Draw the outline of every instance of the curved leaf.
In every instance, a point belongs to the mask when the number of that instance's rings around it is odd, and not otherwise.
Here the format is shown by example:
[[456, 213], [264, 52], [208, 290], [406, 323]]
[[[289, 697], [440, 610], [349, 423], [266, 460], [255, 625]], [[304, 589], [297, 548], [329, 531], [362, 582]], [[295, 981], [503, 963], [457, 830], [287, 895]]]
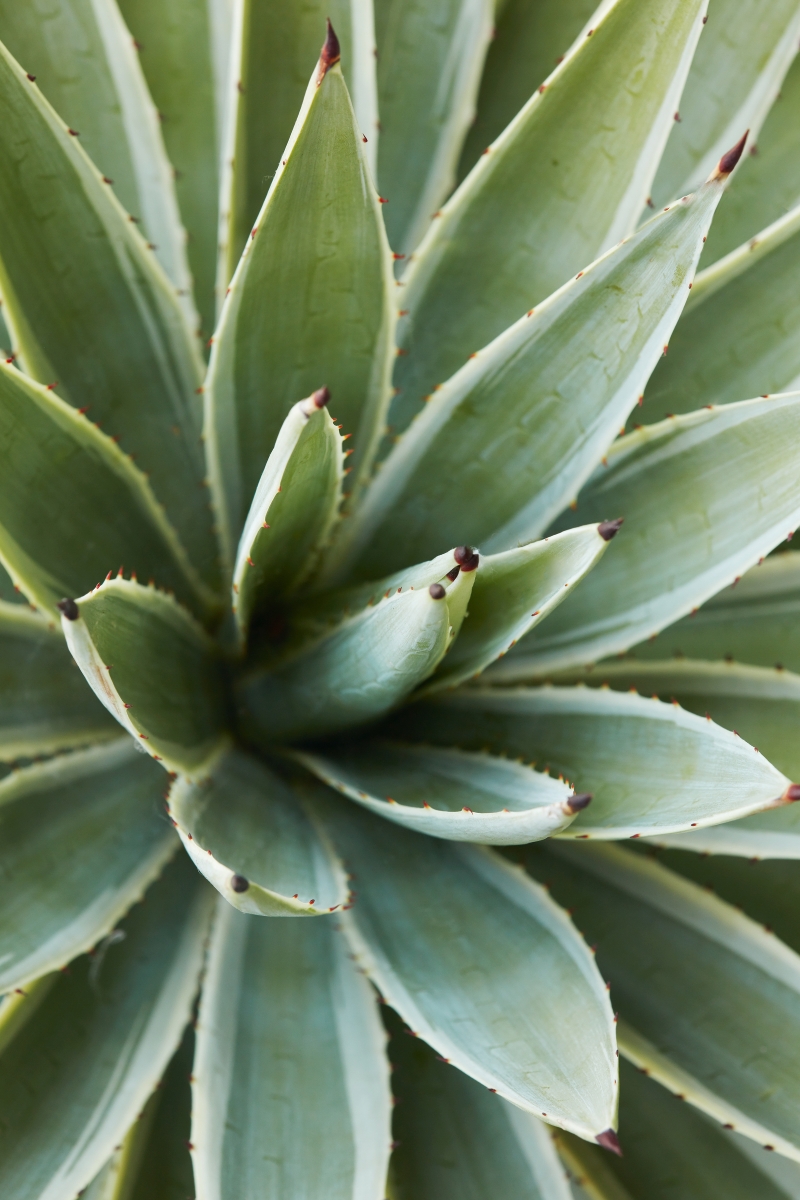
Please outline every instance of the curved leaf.
[[158, 113], [150, 96], [129, 31], [114, 0], [59, 0], [44, 11], [40, 7], [4, 0], [0, 7], [0, 27], [5, 44], [16, 59], [34, 74], [38, 86], [63, 120], [80, 134], [84, 148], [105, 176], [111, 178], [124, 208], [141, 220], [159, 261], [175, 287], [189, 327], [193, 330], [198, 319], [191, 298], [191, 282], [172, 169], [166, 153]]
[[653, 196], [657, 206], [695, 187], [706, 175], [722, 152], [748, 128], [754, 141], [781, 87], [782, 80], [797, 52], [800, 35], [800, 6], [793, 0], [713, 0], [707, 27], [697, 49], [680, 103], [680, 120], [673, 128], [653, 185]]
[[407, 355], [398, 365], [395, 382], [403, 391], [393, 409], [393, 419], [404, 428], [429, 394], [477, 351], [634, 228], [667, 137], [700, 30], [706, 0], [607, 0], [545, 84], [538, 89], [443, 208], [418, 250], [403, 282], [402, 307], [410, 311], [400, 327], [400, 342]]
[[663, 415], [689, 412], [704, 405], [741, 400], [750, 396], [792, 390], [800, 380], [800, 353], [797, 348], [800, 331], [800, 311], [796, 282], [800, 268], [800, 207], [795, 207], [790, 213], [696, 277], [692, 293], [670, 344], [670, 353], [656, 369], [646, 391], [641, 417], [646, 421], [659, 420]]
[[216, 647], [189, 615], [168, 595], [120, 578], [109, 580], [77, 602], [64, 602], [62, 626], [70, 651], [95, 694], [118, 721], [149, 753], [169, 769], [190, 771], [204, 762], [219, 743], [225, 726], [227, 697]]
[[340, 502], [343, 458], [341, 437], [324, 406], [328, 398], [324, 389], [295, 405], [286, 417], [255, 492], [237, 550], [233, 576], [233, 607], [240, 636], [244, 640], [251, 616], [300, 584], [314, 567], [335, 520]]
[[0, 602], [0, 758], [7, 761], [50, 754], [63, 749], [105, 740], [119, 731], [87, 688], [67, 650], [60, 632], [52, 624], [22, 605]]
[[454, 845], [398, 829], [329, 794], [317, 795], [315, 806], [357, 888], [354, 906], [342, 922], [358, 958], [380, 991], [414, 1031], [458, 1068], [530, 1113], [591, 1139], [613, 1124], [616, 1102], [616, 1066], [613, 1019], [606, 992], [590, 953], [561, 909], [519, 872], [487, 849]]
[[642, 856], [611, 846], [577, 847], [558, 842], [547, 851], [532, 847], [519, 852], [537, 878], [546, 877], [557, 900], [574, 908], [576, 922], [597, 946], [598, 965], [610, 981], [613, 1001], [620, 1011], [619, 1046], [625, 1057], [720, 1122], [731, 1124], [741, 1133], [800, 1162], [800, 1135], [796, 1028], [800, 1022], [800, 957], [772, 934], [706, 890]]
[[394, 1133], [397, 1146], [390, 1164], [390, 1193], [394, 1200], [441, 1200], [442, 1196], [473, 1200], [492, 1195], [517, 1200], [571, 1200], [569, 1187], [554, 1148], [550, 1130], [543, 1123], [500, 1098], [492, 1097], [483, 1086], [443, 1062], [419, 1039], [409, 1037], [398, 1019], [386, 1009], [390, 1034], [389, 1052], [393, 1065], [392, 1084], [395, 1097]]
[[592, 804], [568, 829], [566, 837], [618, 839], [671, 832], [725, 821], [790, 801], [789, 780], [737, 735], [678, 707], [635, 695], [591, 688], [546, 686], [534, 689], [472, 688], [411, 707], [392, 720], [391, 733], [404, 737], [419, 737], [446, 746], [479, 747], [514, 756], [566, 776], [576, 787], [593, 794]]
[[149, 1134], [143, 1147], [134, 1185], [128, 1197], [113, 1197], [113, 1200], [180, 1200], [195, 1193], [191, 1160], [188, 1148], [190, 1141], [191, 1099], [190, 1080], [195, 1039], [191, 1027], [185, 1033], [180, 1047], [173, 1058], [153, 1099], [155, 1109]]
[[205, 339], [212, 333], [215, 322], [215, 276], [216, 272], [219, 144], [221, 137], [216, 109], [213, 66], [214, 47], [212, 38], [219, 35], [212, 27], [210, 4], [187, 0], [117, 0], [126, 23], [135, 38], [142, 69], [157, 109], [167, 153], [175, 171], [175, 190], [187, 236], [186, 253], [194, 282], [194, 291]]
[[800, 449], [800, 392], [713, 408], [646, 427], [617, 441], [581, 496], [576, 510], [563, 525], [622, 513], [626, 519], [624, 531], [611, 552], [550, 618], [542, 631], [537, 627], [495, 671], [493, 677], [507, 681], [591, 662], [628, 648], [690, 612], [773, 549], [800, 523], [800, 499], [794, 467], [795, 445]]
[[[199, 1016], [193, 1082], [192, 1151], [198, 1200], [235, 1200], [257, 1192], [266, 1198], [323, 1195], [331, 1200], [382, 1200], [390, 1146], [390, 1092], [383, 1033], [371, 988], [350, 963], [343, 940], [331, 922], [255, 921], [221, 904], [217, 917]], [[315, 1149], [308, 1140], [311, 1130], [320, 1141]]]
[[572, 797], [568, 786], [518, 763], [482, 754], [377, 740], [322, 753], [298, 751], [292, 756], [328, 785], [377, 814], [417, 832], [452, 840], [496, 844], [516, 844], [545, 838], [565, 828], [588, 801], [587, 796]]
[[495, 4], [495, 27], [481, 78], [476, 117], [465, 139], [458, 170], [460, 181], [475, 164], [486, 147], [498, 137], [562, 58], [586, 25], [597, 7], [595, 0], [508, 0], [501, 5]]
[[535, 625], [542, 620], [565, 598], [567, 589], [579, 582], [597, 562], [616, 532], [614, 522], [601, 526], [589, 526], [564, 532], [547, 539], [501, 553], [482, 557], [469, 602], [468, 618], [458, 634], [457, 639], [426, 688], [426, 693], [445, 687], [453, 687], [479, 673], [509, 650]]
[[86, 410], [150, 476], [155, 490], [192, 557], [206, 578], [215, 578], [217, 553], [209, 508], [197, 499], [206, 472], [202, 446], [200, 400], [193, 394], [200, 383], [201, 359], [172, 288], [148, 247], [74, 137], [4, 47], [0, 51], [0, 102], [8, 118], [0, 128], [0, 156], [15, 168], [3, 172], [0, 190], [0, 279], [5, 315], [25, 370], [44, 385], [58, 384], [61, 396]]
[[242, 727], [248, 737], [263, 742], [292, 740], [302, 736], [319, 736], [381, 717], [431, 674], [445, 652], [449, 638], [449, 616], [444, 589], [433, 596], [428, 588], [394, 595], [369, 608], [273, 666], [269, 662], [249, 669], [236, 687]]
[[327, 63], [336, 47], [326, 49], [308, 88], [296, 123], [233, 280], [215, 336], [207, 384], [206, 433], [212, 485], [224, 548], [231, 559], [250, 501], [284, 419], [293, 404], [324, 384], [331, 390], [333, 414], [354, 437], [356, 477], [368, 464], [383, 430], [388, 391], [395, 300], [391, 288], [391, 260], [377, 196], [369, 177], [366, 155], [340, 66]]
[[407, 255], [421, 239], [433, 214], [454, 186], [459, 152], [474, 112], [481, 71], [492, 33], [493, 0], [418, 0], [409, 4], [399, 0], [377, 0], [376, 27], [378, 50], [378, 95], [381, 120], [381, 135], [378, 150], [378, 177], [381, 191], [390, 200], [385, 214], [388, 238], [395, 251]]
[[290, 789], [272, 770], [255, 758], [235, 749], [219, 754], [195, 781], [180, 776], [169, 792], [169, 811], [186, 849], [197, 867], [229, 903], [243, 912], [266, 916], [323, 915], [338, 908], [347, 898], [347, 888], [340, 874], [333, 868], [319, 834]]
[[7, 1200], [27, 1200], [30, 1195], [71, 1197], [93, 1179], [136, 1118], [162, 1074], [188, 1020], [203, 961], [211, 893], [183, 857], [148, 892], [147, 903], [136, 908], [123, 925], [124, 938], [108, 948], [102, 960], [80, 959], [56, 982], [35, 1013], [0, 1057], [0, 1110], [3, 1134], [0, 1140], [0, 1185]]
[[[366, 137], [366, 156], [373, 177], [378, 133], [373, 12], [371, 0], [308, 0], [301, 5], [286, 4], [284, 0], [263, 0], [255, 4], [234, 0], [232, 76], [228, 76], [227, 123], [221, 209], [221, 236], [219, 282], [223, 291], [234, 270], [263, 204], [267, 188], [279, 173], [279, 164], [290, 137], [325, 36], [326, 18], [331, 20], [342, 49], [342, 68], [353, 103], [360, 137]], [[311, 391], [310, 387], [297, 393], [296, 398]]]
[[143, 475], [122, 451], [84, 416], [47, 389], [31, 381], [14, 368], [0, 362], [0, 468], [4, 485], [0, 489], [0, 557], [15, 583], [34, 605], [56, 615], [59, 598], [84, 593], [123, 561], [127, 569], [158, 580], [160, 586], [173, 588], [182, 599], [207, 616], [215, 598], [200, 580]]
[[[541, 535], [575, 495], [609, 446], [640, 394], [682, 310], [702, 243], [726, 176], [720, 174], [695, 195], [677, 204], [588, 268], [478, 353], [438, 391], [386, 459], [355, 514], [344, 525], [340, 539], [362, 578], [387, 572], [459, 540], [478, 543], [486, 554], [504, 550]], [[622, 344], [616, 335], [621, 326], [626, 330]]]
[[0, 782], [0, 901], [5, 917], [0, 934], [0, 992], [22, 987], [98, 944], [142, 894], [174, 853], [177, 844], [163, 817], [164, 774], [124, 738], [107, 747], [91, 749], [15, 771]]

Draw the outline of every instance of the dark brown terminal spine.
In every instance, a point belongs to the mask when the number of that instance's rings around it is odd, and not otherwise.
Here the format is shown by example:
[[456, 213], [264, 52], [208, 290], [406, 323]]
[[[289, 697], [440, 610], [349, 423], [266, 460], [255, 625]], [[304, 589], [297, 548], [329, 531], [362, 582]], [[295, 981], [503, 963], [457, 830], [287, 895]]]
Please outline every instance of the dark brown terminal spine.
[[340, 61], [341, 54], [339, 41], [329, 19], [327, 19], [327, 35], [320, 54], [317, 76], [317, 87], [321, 83], [330, 68]]
[[70, 598], [64, 598], [56, 603], [56, 606], [65, 618], [71, 621], [77, 620], [79, 616], [79, 609], [74, 599]]
[[618, 1137], [616, 1133], [613, 1129], [609, 1129], [595, 1136], [595, 1141], [602, 1147], [614, 1153], [622, 1158], [622, 1151]]
[[592, 793], [581, 793], [574, 794], [567, 799], [566, 803], [571, 812], [576, 813], [584, 809], [590, 804], [592, 797]]
[[599, 534], [603, 540], [607, 542], [613, 539], [616, 535], [624, 522], [624, 518], [619, 518], [614, 520], [604, 521], [599, 524], [597, 528]]
[[722, 156], [715, 171], [714, 171], [711, 178], [718, 178], [727, 177], [734, 170], [742, 155], [749, 133], [748, 129], [740, 140], [727, 152]]

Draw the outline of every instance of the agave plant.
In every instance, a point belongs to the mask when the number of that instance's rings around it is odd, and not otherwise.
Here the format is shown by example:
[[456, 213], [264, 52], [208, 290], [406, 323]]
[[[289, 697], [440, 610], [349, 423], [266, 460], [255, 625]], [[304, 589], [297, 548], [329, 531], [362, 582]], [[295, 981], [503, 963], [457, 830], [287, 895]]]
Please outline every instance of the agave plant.
[[800, 837], [800, 558], [785, 546], [800, 516], [800, 140], [800, 4], [786, 1], [660, 0], [426, 0], [151, 0], [0, 0], [0, 289], [9, 349], [0, 369], [0, 1185], [3, 1200], [182, 1200], [496, 1200], [800, 1197]]

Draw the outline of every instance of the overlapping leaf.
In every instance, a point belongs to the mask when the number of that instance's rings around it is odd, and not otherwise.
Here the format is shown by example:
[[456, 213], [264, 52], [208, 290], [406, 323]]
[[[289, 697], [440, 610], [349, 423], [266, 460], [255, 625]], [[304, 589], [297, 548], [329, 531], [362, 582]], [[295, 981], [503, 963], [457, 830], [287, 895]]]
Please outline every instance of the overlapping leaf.
[[641, 429], [619, 440], [582, 494], [575, 513], [561, 519], [563, 525], [622, 514], [627, 522], [612, 551], [541, 628], [536, 628], [495, 671], [495, 677], [508, 681], [590, 662], [630, 647], [696, 608], [778, 545], [800, 522], [800, 500], [794, 467], [795, 447], [799, 447], [800, 392], [696, 412]]
[[725, 175], [710, 180], [699, 193], [678, 203], [602, 258], [480, 351], [440, 389], [389, 455], [356, 514], [344, 525], [342, 543], [362, 578], [379, 575], [434, 553], [445, 542], [470, 541], [488, 553], [504, 550], [541, 535], [557, 514], [572, 500], [633, 409], [683, 307], [705, 233], [722, 192]]
[[347, 884], [333, 866], [318, 833], [295, 796], [279, 776], [255, 758], [235, 749], [221, 753], [194, 783], [183, 776], [171, 787], [168, 808], [186, 849], [197, 867], [229, 903], [244, 912], [268, 916], [323, 915], [338, 908], [347, 898]]
[[618, 0], [603, 5], [563, 61], [519, 113], [442, 210], [415, 256], [402, 290], [402, 308], [410, 310], [399, 331], [405, 354], [395, 378], [402, 392], [393, 409], [394, 420], [403, 428], [435, 387], [454, 373], [469, 357], [634, 228], [665, 143], [700, 29], [705, 0]]
[[789, 780], [741, 738], [705, 719], [674, 706], [639, 696], [582, 687], [561, 688], [548, 686], [534, 689], [471, 688], [407, 708], [389, 723], [394, 735], [474, 750], [480, 748], [517, 757], [567, 778], [577, 788], [594, 796], [591, 804], [566, 831], [566, 837], [618, 838], [643, 836], [717, 823], [789, 801]]
[[356, 474], [367, 464], [381, 434], [388, 392], [394, 300], [391, 290], [391, 262], [377, 195], [369, 177], [366, 154], [333, 43], [325, 47], [266, 199], [256, 220], [217, 328], [207, 385], [206, 433], [212, 483], [223, 545], [231, 560], [250, 501], [281, 426], [291, 406], [323, 385], [331, 389], [333, 415], [354, 438]]
[[520, 764], [495, 756], [378, 740], [367, 740], [339, 750], [299, 751], [293, 756], [324, 782], [377, 814], [415, 831], [452, 840], [498, 844], [516, 844], [545, 838], [565, 828], [590, 799], [586, 796], [572, 797], [569, 786]]
[[123, 1138], [161, 1076], [188, 1020], [203, 961], [211, 892], [182, 858], [149, 891], [147, 901], [130, 915], [121, 929], [125, 936], [107, 949], [102, 958], [78, 960], [53, 986], [0, 1058], [0, 1106], [3, 1132], [0, 1141], [0, 1185], [7, 1200], [26, 1200], [32, 1194], [70, 1197], [91, 1182]]
[[[222, 905], [217, 917], [199, 1016], [193, 1082], [192, 1148], [198, 1199], [235, 1200], [258, 1192], [268, 1197], [325, 1195], [333, 1200], [379, 1200], [383, 1196], [390, 1144], [390, 1092], [383, 1034], [373, 992], [347, 956], [344, 941], [331, 922], [258, 921]], [[314, 1130], [319, 1144], [311, 1153], [308, 1131]]]
[[486, 849], [449, 844], [398, 829], [329, 794], [316, 797], [315, 804], [347, 869], [356, 877], [355, 905], [342, 920], [359, 960], [390, 1004], [427, 1043], [465, 1073], [535, 1115], [591, 1139], [607, 1130], [614, 1120], [617, 1076], [612, 1016], [605, 989], [588, 950], [565, 915], [544, 892]]
[[191, 617], [170, 596], [121, 578], [107, 581], [85, 597], [63, 604], [62, 627], [70, 650], [94, 693], [140, 745], [170, 769], [191, 771], [206, 760], [221, 740], [227, 715], [227, 698], [217, 648]]

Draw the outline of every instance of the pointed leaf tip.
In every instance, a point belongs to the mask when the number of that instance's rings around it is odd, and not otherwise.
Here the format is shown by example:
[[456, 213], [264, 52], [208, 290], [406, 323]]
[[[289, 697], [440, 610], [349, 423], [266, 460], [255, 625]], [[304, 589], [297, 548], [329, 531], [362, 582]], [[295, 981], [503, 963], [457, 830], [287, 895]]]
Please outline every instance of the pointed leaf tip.
[[612, 1152], [622, 1158], [622, 1151], [618, 1137], [616, 1133], [613, 1129], [609, 1129], [595, 1136], [595, 1141], [602, 1147]]
[[436, 582], [429, 586], [429, 593], [434, 600], [440, 600], [444, 598], [446, 594], [446, 590], [440, 583]]
[[317, 85], [321, 83], [328, 70], [341, 59], [340, 44], [329, 18], [327, 20], [327, 34], [320, 55], [317, 79]]
[[467, 573], [477, 569], [479, 562], [479, 554], [470, 546], [463, 545], [457, 547], [454, 551], [454, 558], [464, 572]]
[[601, 522], [598, 526], [598, 534], [607, 542], [613, 539], [616, 535], [624, 522], [624, 518], [617, 518], [619, 519]]
[[79, 609], [74, 599], [70, 598], [65, 598], [56, 602], [56, 606], [65, 618], [71, 621], [77, 620], [79, 616]]
[[572, 812], [576, 813], [583, 810], [591, 803], [592, 797], [591, 793], [572, 794], [566, 801], [567, 808]]
[[330, 399], [330, 390], [326, 387], [321, 387], [314, 392], [311, 398], [318, 409], [324, 408], [328, 403]]
[[748, 129], [739, 141], [727, 152], [721, 158], [717, 167], [712, 175], [712, 179], [729, 176], [740, 160], [750, 131]]

